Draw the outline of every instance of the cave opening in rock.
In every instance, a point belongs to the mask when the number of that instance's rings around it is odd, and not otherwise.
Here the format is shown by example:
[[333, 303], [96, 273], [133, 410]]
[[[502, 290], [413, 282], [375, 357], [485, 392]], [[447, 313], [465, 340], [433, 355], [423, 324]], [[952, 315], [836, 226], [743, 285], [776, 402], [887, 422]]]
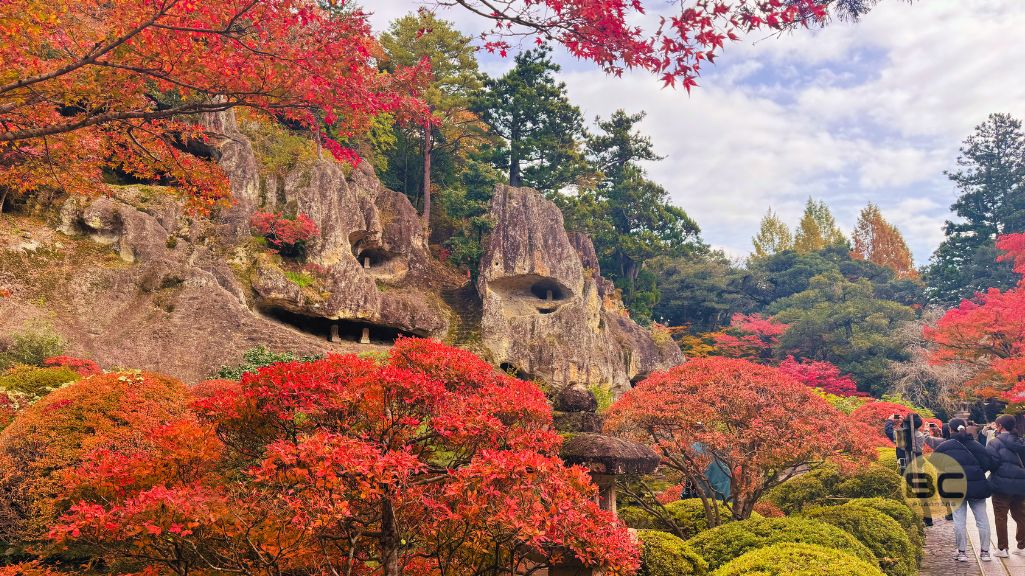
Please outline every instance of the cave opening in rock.
[[332, 342], [352, 342], [368, 344], [391, 345], [401, 336], [412, 337], [422, 337], [427, 335], [416, 331], [408, 331], [390, 326], [364, 321], [340, 319], [332, 319], [301, 314], [278, 308], [271, 308], [263, 311], [266, 315], [301, 331]]
[[534, 380], [534, 376], [521, 369], [512, 363], [504, 362], [499, 366], [502, 371], [518, 379], [529, 381]]
[[506, 310], [513, 315], [545, 314], [552, 314], [569, 301], [573, 294], [572, 290], [554, 278], [550, 278], [532, 274], [502, 277], [490, 281], [488, 285], [490, 289], [499, 295]]
[[546, 301], [560, 301], [568, 298], [567, 290], [558, 282], [552, 279], [547, 278], [543, 278], [533, 283], [530, 287], [530, 292], [538, 299]]
[[359, 251], [355, 254], [358, 261], [363, 268], [370, 270], [386, 268], [396, 258], [395, 254], [381, 248], [368, 248]]

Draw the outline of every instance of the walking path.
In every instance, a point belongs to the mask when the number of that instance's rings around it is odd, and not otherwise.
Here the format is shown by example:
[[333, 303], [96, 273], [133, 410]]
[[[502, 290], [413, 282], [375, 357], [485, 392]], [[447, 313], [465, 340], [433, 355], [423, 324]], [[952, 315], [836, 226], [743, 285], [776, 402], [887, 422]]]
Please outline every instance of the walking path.
[[[973, 514], [969, 511], [967, 522], [969, 536], [976, 562], [960, 563], [953, 560], [954, 542], [953, 523], [942, 518], [935, 519], [935, 526], [926, 529], [925, 555], [923, 559], [920, 576], [1025, 576], [1025, 556], [1012, 555], [1007, 559], [993, 558], [993, 562], [978, 562], [978, 553], [981, 548]], [[996, 550], [996, 536], [993, 509], [990, 501], [989, 506], [989, 517], [992, 535], [991, 554]], [[1011, 547], [1015, 547], [1015, 522], [1008, 517], [1008, 528]]]

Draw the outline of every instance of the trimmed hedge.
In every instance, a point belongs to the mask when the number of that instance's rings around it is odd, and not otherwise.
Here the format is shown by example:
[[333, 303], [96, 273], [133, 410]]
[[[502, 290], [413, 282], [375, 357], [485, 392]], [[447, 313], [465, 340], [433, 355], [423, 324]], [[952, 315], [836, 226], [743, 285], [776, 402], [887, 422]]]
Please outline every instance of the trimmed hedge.
[[810, 544], [788, 543], [781, 543], [751, 551], [735, 559], [716, 570], [711, 576], [883, 576], [883, 572], [871, 564], [841, 551]]
[[75, 371], [63, 366], [40, 368], [32, 366], [16, 366], [0, 376], [0, 390], [4, 391], [21, 393], [35, 400], [65, 385], [78, 380], [79, 376]]
[[792, 517], [788, 518], [775, 518], [753, 519], [729, 523], [706, 531], [688, 540], [687, 544], [708, 563], [709, 569], [713, 570], [752, 550], [780, 543], [797, 543], [812, 544], [842, 551], [863, 560], [876, 567], [877, 561], [873, 552], [847, 531], [822, 521], [806, 518]]
[[901, 501], [901, 478], [897, 472], [877, 464], [873, 464], [852, 474], [843, 475], [836, 466], [830, 465], [823, 466], [813, 471], [791, 479], [767, 492], [764, 499], [776, 505], [787, 514], [794, 514], [806, 507], [842, 503], [846, 500], [860, 498], [885, 498]]
[[894, 519], [883, 513], [868, 506], [846, 504], [838, 506], [816, 508], [803, 512], [804, 516], [831, 524], [847, 531], [864, 544], [874, 553], [883, 571], [889, 576], [917, 576], [918, 552], [902, 526]]
[[924, 545], [924, 524], [920, 515], [905, 503], [889, 499], [875, 497], [877, 498], [862, 498], [850, 500], [846, 505], [872, 508], [887, 515], [899, 523], [905, 531], [920, 558]]
[[[665, 504], [665, 508], [681, 531], [680, 538], [690, 538], [709, 528], [702, 501], [697, 497], [675, 501]], [[635, 506], [625, 506], [618, 509], [618, 517], [631, 528], [669, 531], [670, 527], [665, 525], [642, 508]], [[721, 503], [717, 503], [720, 517], [724, 524], [732, 521], [732, 515], [726, 506]], [[753, 513], [751, 518], [762, 518], [759, 514]]]
[[638, 576], [702, 576], [707, 574], [708, 567], [705, 561], [689, 546], [681, 539], [669, 533], [655, 530], [637, 530], [637, 536], [641, 544], [641, 565]]

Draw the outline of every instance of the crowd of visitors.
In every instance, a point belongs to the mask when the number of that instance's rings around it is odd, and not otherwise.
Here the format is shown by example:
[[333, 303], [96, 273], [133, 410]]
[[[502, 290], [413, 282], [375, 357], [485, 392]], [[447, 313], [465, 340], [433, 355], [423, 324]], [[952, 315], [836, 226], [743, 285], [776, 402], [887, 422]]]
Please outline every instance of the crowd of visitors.
[[[927, 446], [956, 462], [966, 481], [963, 497], [950, 506], [948, 517], [953, 519], [955, 530], [956, 561], [967, 562], [967, 510], [971, 508], [979, 532], [980, 560], [990, 561], [991, 534], [986, 501], [991, 498], [995, 517], [997, 548], [993, 555], [1004, 558], [1012, 554], [1025, 556], [1025, 443], [1023, 422], [1010, 415], [999, 416], [993, 423], [981, 426], [963, 418], [954, 418], [941, 427], [933, 423], [926, 424], [919, 414], [894, 414], [885, 422], [885, 433], [896, 444], [896, 453], [902, 476]], [[1015, 549], [1010, 551], [1007, 518], [1009, 514], [1016, 521]], [[933, 522], [927, 515], [925, 522], [928, 527]]]

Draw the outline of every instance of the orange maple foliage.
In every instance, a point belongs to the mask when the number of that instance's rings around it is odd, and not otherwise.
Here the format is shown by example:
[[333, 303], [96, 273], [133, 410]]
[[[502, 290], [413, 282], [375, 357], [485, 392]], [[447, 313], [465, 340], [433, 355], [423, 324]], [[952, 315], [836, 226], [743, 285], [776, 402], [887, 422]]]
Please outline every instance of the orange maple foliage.
[[1005, 252], [998, 260], [1012, 262], [1015, 271], [1024, 276], [1015, 288], [1004, 291], [992, 288], [948, 311], [933, 328], [925, 328], [924, 335], [936, 346], [931, 360], [941, 363], [958, 363], [970, 366], [976, 371], [969, 383], [969, 391], [979, 397], [998, 398], [1017, 404], [1025, 402], [1025, 233], [1001, 236], [996, 246]]
[[[208, 152], [199, 115], [243, 107], [299, 125], [319, 136], [323, 121], [343, 137], [363, 132], [375, 113], [420, 110], [408, 91], [418, 84], [422, 70], [400, 70], [391, 76], [378, 72], [374, 59], [379, 50], [364, 13], [347, 7], [300, 0], [7, 0], [0, 3], [0, 190], [26, 192], [46, 187], [85, 193], [103, 193], [102, 170], [115, 168], [135, 178], [171, 180], [200, 211], [226, 203], [228, 194], [227, 180], [215, 164], [200, 156]], [[324, 146], [342, 159], [353, 160], [355, 154], [327, 139]]]
[[[544, 394], [533, 384], [500, 373], [471, 353], [426, 340], [400, 339], [385, 362], [335, 354], [318, 361], [274, 364], [244, 376], [240, 383], [221, 380], [202, 382], [191, 409], [159, 417], [130, 414], [132, 443], [104, 426], [54, 474], [64, 482], [60, 500], [66, 512], [53, 526], [49, 536], [82, 557], [101, 562], [110, 574], [190, 572], [386, 575], [480, 574], [543, 568], [559, 560], [578, 562], [616, 576], [635, 571], [639, 554], [626, 529], [596, 503], [597, 491], [585, 469], [565, 466], [557, 456], [560, 444]], [[28, 434], [22, 425], [16, 437]]]
[[[681, 366], [653, 375], [628, 392], [608, 410], [606, 430], [647, 443], [663, 457], [663, 464], [680, 472], [705, 495], [713, 495], [713, 487], [704, 473], [714, 460], [731, 474], [731, 496], [728, 503], [734, 518], [748, 518], [764, 492], [795, 474], [800, 468], [817, 466], [828, 460], [844, 464], [859, 464], [875, 458], [871, 431], [832, 407], [812, 390], [775, 368], [740, 359], [711, 357], [692, 360]], [[721, 521], [716, 506], [705, 506], [709, 522], [716, 525]]]

